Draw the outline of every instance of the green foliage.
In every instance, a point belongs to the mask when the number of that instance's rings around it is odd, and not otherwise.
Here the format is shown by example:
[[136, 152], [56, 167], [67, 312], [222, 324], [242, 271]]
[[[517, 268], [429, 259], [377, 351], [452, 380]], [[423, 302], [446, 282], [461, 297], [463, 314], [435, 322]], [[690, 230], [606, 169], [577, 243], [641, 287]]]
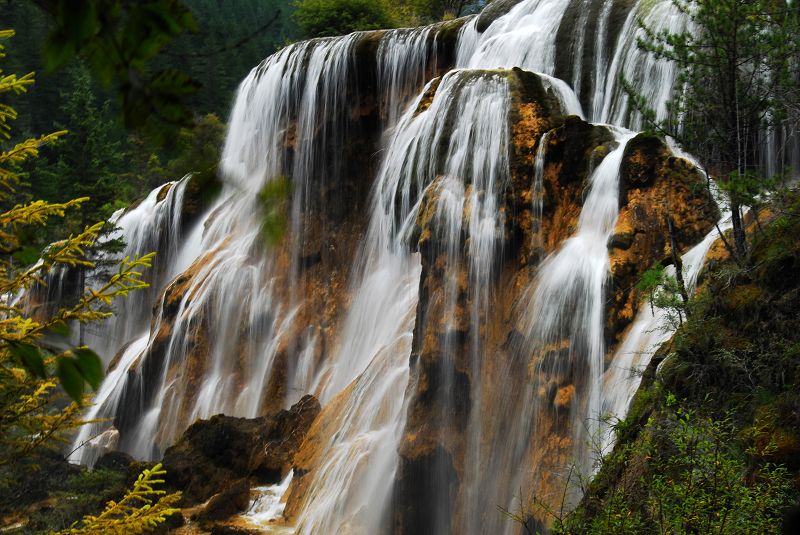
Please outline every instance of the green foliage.
[[[224, 118], [228, 113], [235, 90], [242, 79], [254, 66], [285, 43], [299, 37], [291, 19], [291, 0], [238, 0], [234, 2], [221, 2], [217, 0], [183, 0], [183, 4], [191, 11], [197, 26], [197, 32], [185, 31], [176, 36], [148, 61], [147, 72], [156, 72], [168, 69], [180, 70], [201, 84], [198, 91], [179, 99], [187, 105], [193, 119], [211, 113]], [[28, 132], [48, 131], [56, 122], [69, 125], [62, 109], [61, 94], [65, 89], [63, 70], [47, 71], [42, 56], [42, 44], [56, 26], [53, 17], [28, 0], [0, 0], [0, 27], [18, 28], [20, 34], [10, 46], [9, 70], [20, 72], [36, 71], [40, 83], [30, 88], [30, 96], [19, 100], [15, 106], [19, 112], [18, 130]], [[124, 140], [128, 135], [117, 118], [122, 112], [122, 98], [115, 81], [107, 87], [101, 83], [91, 64], [87, 64], [94, 83], [92, 88], [96, 101], [102, 103], [109, 101], [109, 115], [104, 118], [114, 131], [113, 140]], [[168, 135], [150, 136], [156, 128], [137, 132], [138, 137], [148, 136], [150, 144], [147, 155], [156, 154], [163, 162], [174, 156], [171, 151], [177, 129], [169, 127]], [[62, 69], [70, 69], [74, 60], [67, 63]], [[162, 177], [160, 183], [175, 177]]]
[[303, 36], [307, 38], [342, 35], [356, 31], [403, 27], [413, 27], [451, 19], [478, 12], [487, 2], [480, 0], [400, 0], [396, 1], [380, 0], [296, 0], [293, 5], [295, 9], [293, 17]]
[[54, 529], [65, 529], [74, 523], [75, 519], [102, 509], [107, 501], [117, 499], [124, 495], [126, 482], [123, 474], [115, 471], [100, 468], [91, 470], [82, 470], [65, 481], [63, 490], [56, 491], [53, 509], [39, 512], [33, 515], [29, 525], [35, 529], [50, 532]]
[[138, 534], [151, 531], [173, 514], [180, 511], [174, 507], [181, 498], [181, 492], [169, 494], [159, 488], [165, 482], [162, 478], [166, 472], [159, 463], [151, 469], [146, 469], [140, 474], [133, 487], [120, 501], [109, 501], [103, 512], [96, 516], [87, 514], [79, 524], [56, 534], [58, 535], [86, 535], [102, 533], [119, 534]]
[[655, 473], [649, 485], [648, 508], [658, 527], [658, 533], [772, 533], [779, 531], [783, 508], [791, 501], [793, 486], [785, 468], [766, 464], [752, 477], [754, 481], [747, 485], [747, 464], [744, 457], [731, 448], [737, 431], [729, 419], [711, 420], [699, 417], [692, 411], [684, 411], [679, 408], [673, 416], [659, 421], [658, 426], [652, 429], [652, 442], [643, 444]]
[[296, 0], [294, 18], [303, 35], [307, 38], [342, 35], [357, 31], [382, 29], [392, 27], [392, 22], [386, 0]]
[[88, 198], [76, 211], [80, 216], [65, 230], [74, 232], [91, 222], [106, 220], [113, 213], [117, 200], [132, 200], [135, 192], [132, 186], [119, 180], [118, 172], [123, 166], [124, 155], [115, 135], [110, 117], [108, 102], [99, 105], [96, 101], [89, 72], [82, 64], [76, 63], [67, 73], [67, 90], [61, 93], [66, 122], [55, 125], [61, 130], [69, 130], [70, 134], [61, 138], [46, 151], [47, 161], [30, 167], [28, 174], [30, 195], [40, 195], [49, 200], [60, 201], [76, 198]]
[[181, 177], [189, 173], [201, 175], [200, 180], [204, 183], [216, 176], [217, 168], [221, 155], [221, 148], [224, 142], [225, 126], [215, 114], [209, 114], [198, 119], [192, 127], [181, 129], [178, 135], [177, 146], [177, 156], [169, 161], [162, 172], [162, 176]]
[[[85, 382], [96, 389], [102, 377], [102, 367], [97, 356], [86, 347], [71, 347], [67, 325], [72, 322], [87, 323], [109, 316], [112, 301], [146, 285], [139, 270], [150, 266], [152, 255], [121, 262], [117, 272], [97, 287], [84, 291], [73, 304], [58, 308], [50, 314], [42, 314], [21, 305], [34, 286], [43, 284], [47, 274], [57, 268], [91, 269], [94, 265], [86, 257], [86, 251], [94, 246], [103, 227], [101, 223], [85, 226], [67, 238], [54, 242], [42, 251], [40, 260], [32, 265], [17, 265], [13, 254], [26, 249], [30, 230], [44, 226], [53, 218], [59, 218], [84, 204], [88, 199], [82, 198], [59, 203], [36, 201], [13, 205], [0, 213], [0, 292], [8, 298], [1, 307], [0, 326], [0, 466], [16, 462], [40, 447], [59, 439], [63, 431], [77, 426]], [[59, 133], [25, 140], [0, 153], [0, 183], [3, 201], [14, 195], [19, 180], [15, 168], [37, 156], [42, 143], [52, 143], [66, 132]], [[0, 92], [13, 93], [23, 92], [32, 81], [31, 76], [17, 77], [0, 73]], [[63, 387], [74, 401], [59, 411], [52, 404], [60, 397], [55, 382], [49, 378], [56, 375]], [[5, 125], [15, 116], [14, 110], [5, 104], [3, 119]], [[45, 336], [57, 338], [58, 344], [44, 344]], [[12, 31], [0, 31], [0, 39], [14, 36]]]
[[94, 352], [87, 348], [81, 347], [74, 350], [58, 359], [57, 364], [57, 375], [62, 386], [72, 399], [81, 400], [84, 392], [84, 383], [88, 383], [95, 390], [99, 388], [103, 375], [103, 369], [101, 360]]
[[686, 408], [674, 398], [671, 404], [663, 400], [664, 406], [658, 416], [650, 418], [636, 441], [624, 450], [625, 457], [641, 465], [633, 470], [643, 472], [633, 485], [621, 482], [609, 490], [603, 498], [602, 507], [596, 514], [588, 515], [582, 510], [555, 520], [555, 533], [589, 533], [600, 534], [633, 533], [679, 534], [700, 533], [775, 533], [779, 531], [783, 510], [796, 494], [790, 475], [785, 467], [763, 462], [754, 472], [745, 454], [736, 447], [737, 429], [729, 418], [713, 419]]
[[[90, 205], [88, 196], [55, 204], [40, 200], [18, 202], [19, 168], [37, 156], [42, 145], [56, 142], [67, 132], [27, 139], [0, 152], [0, 290], [5, 296], [0, 317], [0, 487], [4, 495], [21, 492], [15, 486], [24, 482], [7, 479], [22, 465], [35, 470], [32, 459], [46, 459], [50, 447], [64, 440], [63, 433], [84, 423], [79, 419], [86, 385], [97, 390], [103, 377], [103, 366], [99, 356], [83, 345], [73, 346], [68, 325], [76, 322], [82, 324], [108, 317], [114, 300], [146, 286], [140, 269], [151, 266], [152, 254], [133, 259], [125, 258], [114, 273], [81, 293], [72, 303], [43, 311], [25, 303], [36, 286], [44, 286], [48, 274], [58, 269], [94, 270], [98, 265], [89, 260], [87, 252], [97, 247], [98, 239], [106, 227], [105, 223], [89, 224], [87, 210], [82, 214], [81, 223], [69, 237], [54, 242], [41, 251], [39, 261], [29, 241], [34, 231], [47, 225], [49, 221]], [[131, 490], [118, 501], [110, 501], [98, 516], [89, 515], [62, 533], [78, 534], [99, 533], [142, 533], [153, 529], [177, 511], [174, 507], [181, 493], [168, 494], [158, 488], [165, 472], [158, 466], [141, 474]], [[115, 149], [95, 114], [88, 76], [79, 72], [76, 79], [78, 90], [69, 93], [65, 106], [78, 128], [72, 144], [64, 142], [62, 156], [56, 163], [62, 172], [76, 171], [73, 167], [83, 164], [74, 188], [88, 187], [93, 193], [114, 182], [103, 166], [110, 157], [101, 151]], [[22, 93], [33, 82], [33, 76], [4, 75], [0, 70], [0, 93]], [[10, 139], [10, 122], [17, 117], [15, 110], [4, 103], [0, 111], [0, 130], [5, 138]], [[70, 28], [68, 39], [79, 40], [88, 38], [87, 27]], [[58, 378], [61, 387], [72, 398], [72, 402], [65, 402], [53, 378]], [[12, 37], [13, 31], [0, 31], [0, 39]], [[86, 497], [70, 495], [71, 507], [77, 497], [83, 503]], [[91, 13], [79, 12], [78, 16], [91, 18]], [[19, 265], [20, 259], [27, 259], [29, 263]], [[63, 19], [76, 23], [69, 15]]]
[[733, 217], [733, 255], [744, 261], [747, 249], [745, 231], [739, 212], [742, 205], [758, 196], [773, 184], [761, 173], [757, 173], [760, 158], [768, 153], [766, 144], [770, 142], [762, 133], [767, 129], [795, 125], [800, 111], [796, 82], [798, 74], [797, 58], [800, 54], [800, 15], [792, 5], [768, 0], [673, 0], [674, 5], [690, 19], [689, 30], [680, 33], [656, 32], [640, 21], [645, 37], [639, 40], [639, 46], [661, 60], [675, 63], [679, 74], [669, 106], [670, 117], [659, 122], [649, 103], [623, 79], [623, 87], [630, 97], [634, 108], [641, 112], [651, 131], [673, 137], [687, 150], [695, 155], [719, 180], [728, 197]]
[[276, 50], [299, 36], [291, 16], [293, 11], [292, 0], [238, 0], [234, 2], [221, 2], [217, 0], [184, 0], [185, 5], [191, 10], [197, 23], [198, 32], [186, 32], [176, 38], [165, 52], [153, 60], [154, 68], [179, 68], [188, 73], [201, 84], [199, 91], [187, 99], [196, 119], [210, 113], [223, 117], [227, 116], [235, 90], [251, 69]]
[[138, 129], [157, 122], [160, 128], [150, 130], [154, 134], [162, 132], [165, 126], [190, 123], [191, 114], [186, 104], [186, 97], [198, 90], [199, 84], [179, 68], [165, 68], [151, 73], [148, 68], [151, 61], [166, 45], [183, 32], [196, 30], [195, 20], [190, 10], [179, 0], [147, 0], [139, 2], [120, 2], [116, 0], [37, 0], [37, 4], [53, 18], [54, 25], [44, 46], [44, 63], [48, 70], [59, 68], [78, 55], [84, 58], [99, 81], [108, 87], [114, 84], [121, 98], [121, 107], [125, 124]]
[[651, 309], [654, 313], [656, 308], [662, 309], [666, 313], [665, 324], [660, 327], [671, 331], [682, 325], [687, 315], [687, 304], [683, 299], [681, 285], [674, 275], [669, 274], [662, 264], [658, 263], [643, 273], [637, 284], [637, 290], [647, 297]]
[[652, 306], [655, 294], [661, 286], [666, 275], [664, 267], [659, 262], [642, 274], [637, 284], [637, 289], [648, 296]]
[[477, 0], [407, 0], [403, 3], [413, 15], [420, 23], [429, 23], [444, 20], [451, 20], [462, 16], [479, 12], [482, 7], [487, 3]]

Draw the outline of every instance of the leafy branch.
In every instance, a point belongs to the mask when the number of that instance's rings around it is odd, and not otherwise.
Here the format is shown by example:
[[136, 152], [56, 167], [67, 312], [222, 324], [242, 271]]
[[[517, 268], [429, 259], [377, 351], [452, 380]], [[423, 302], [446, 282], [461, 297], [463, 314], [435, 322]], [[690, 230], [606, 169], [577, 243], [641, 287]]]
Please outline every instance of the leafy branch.
[[103, 512], [96, 516], [88, 515], [75, 525], [54, 535], [91, 535], [99, 533], [122, 534], [140, 534], [151, 530], [179, 511], [175, 506], [182, 496], [180, 492], [168, 494], [159, 488], [165, 482], [163, 477], [166, 473], [161, 464], [156, 464], [153, 468], [144, 470], [137, 479], [132, 489], [118, 502], [110, 501]]

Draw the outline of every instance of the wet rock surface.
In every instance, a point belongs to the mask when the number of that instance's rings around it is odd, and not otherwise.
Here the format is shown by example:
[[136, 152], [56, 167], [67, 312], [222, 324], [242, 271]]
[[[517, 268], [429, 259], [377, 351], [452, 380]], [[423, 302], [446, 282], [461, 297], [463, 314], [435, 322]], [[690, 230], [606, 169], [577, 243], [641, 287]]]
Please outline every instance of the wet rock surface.
[[203, 506], [194, 518], [200, 521], [207, 521], [222, 520], [229, 517], [246, 510], [250, 502], [250, 482], [245, 478], [234, 481], [224, 486], [221, 491], [212, 496]]
[[163, 463], [168, 474], [167, 481], [170, 488], [183, 491], [183, 504], [187, 506], [200, 503], [223, 491], [223, 495], [216, 501], [221, 510], [228, 510], [231, 504], [241, 503], [240, 497], [245, 493], [239, 488], [225, 490], [230, 481], [250, 480], [258, 484], [273, 484], [279, 482], [284, 475], [301, 441], [319, 412], [319, 403], [311, 396], [306, 396], [290, 409], [253, 419], [235, 418], [222, 415], [215, 416], [208, 420], [200, 420], [188, 428], [179, 441], [165, 452]]
[[476, 23], [476, 28], [479, 32], [483, 32], [496, 20], [506, 14], [515, 6], [521, 2], [521, 0], [496, 0], [489, 4], [481, 12]]
[[[525, 459], [518, 459], [519, 464], [533, 467], [566, 466], [576, 446], [568, 420], [585, 400], [585, 387], [569, 357], [569, 344], [545, 348], [544, 354], [529, 354], [524, 340], [515, 340], [511, 310], [525, 299], [524, 291], [534, 279], [539, 262], [575, 233], [589, 185], [587, 179], [617, 143], [607, 127], [560, 115], [557, 102], [546, 92], [537, 76], [517, 69], [509, 72], [512, 84], [510, 178], [500, 209], [505, 215], [502, 246], [503, 257], [490, 282], [488, 307], [476, 307], [468, 259], [469, 243], [463, 236], [458, 259], [452, 258], [441, 239], [437, 187], [427, 188], [414, 235], [423, 259], [410, 382], [414, 387], [401, 446], [391, 520], [394, 533], [445, 532], [461, 529], [455, 519], [469, 517], [470, 498], [463, 484], [466, 478], [476, 478], [466, 446], [468, 428], [481, 425], [486, 436], [500, 437], [513, 418], [534, 404], [544, 407], [537, 417], [538, 435], [547, 439]], [[612, 271], [607, 290], [607, 355], [612, 353], [638, 308], [640, 296], [632, 289], [641, 273], [670, 254], [664, 207], [670, 204], [680, 254], [710, 231], [718, 213], [692, 164], [673, 156], [663, 144], [641, 136], [628, 143], [620, 176], [620, 219], [609, 243]], [[541, 491], [560, 488], [561, 481], [552, 471], [536, 469], [522, 478]], [[546, 132], [541, 190], [534, 185], [534, 167], [541, 137]], [[449, 283], [454, 289], [454, 302], [446, 302], [445, 289]], [[539, 391], [528, 394], [531, 383], [540, 385]], [[482, 418], [508, 413], [494, 422]], [[537, 214], [534, 205], [538, 198], [542, 213]], [[476, 448], [490, 448], [490, 444], [479, 443]], [[472, 355], [483, 355], [476, 364]], [[512, 476], [499, 474], [501, 481]], [[479, 318], [470, 317], [478, 309]], [[471, 216], [465, 209], [464, 221]]]

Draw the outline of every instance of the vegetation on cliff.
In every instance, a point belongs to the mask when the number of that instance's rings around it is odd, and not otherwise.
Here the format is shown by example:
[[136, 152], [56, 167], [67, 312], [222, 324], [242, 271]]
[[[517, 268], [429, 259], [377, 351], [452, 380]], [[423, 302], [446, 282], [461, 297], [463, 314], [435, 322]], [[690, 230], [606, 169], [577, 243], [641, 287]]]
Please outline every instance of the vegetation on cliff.
[[309, 38], [342, 35], [357, 31], [416, 26], [452, 19], [477, 12], [486, 4], [486, 0], [403, 0], [399, 1], [377, 0], [298, 0], [294, 3], [295, 11], [293, 16], [303, 36]]
[[797, 396], [800, 379], [800, 191], [777, 193], [766, 211], [749, 219], [750, 252], [744, 265], [734, 260], [719, 242], [715, 247], [697, 293], [686, 305], [675, 299], [669, 306], [683, 307], [688, 316], [669, 343], [660, 349], [648, 367], [627, 417], [613, 426], [618, 439], [615, 448], [604, 458], [597, 477], [582, 482], [586, 494], [578, 510], [568, 514], [551, 509], [535, 511], [553, 521], [556, 533], [779, 533], [787, 509], [797, 502], [800, 471], [800, 401]]
[[741, 209], [756, 203], [759, 196], [775, 183], [793, 174], [790, 143], [775, 145], [775, 140], [793, 136], [800, 117], [800, 103], [797, 83], [800, 76], [797, 59], [800, 55], [800, 16], [793, 5], [765, 0], [673, 0], [675, 7], [687, 15], [688, 23], [682, 31], [656, 31], [640, 22], [645, 37], [638, 40], [638, 46], [662, 61], [673, 64], [679, 73], [668, 105], [669, 117], [659, 118], [650, 106], [656, 106], [636, 93], [629, 82], [623, 80], [627, 92], [651, 129], [678, 141], [684, 149], [694, 155], [708, 172], [718, 179], [720, 188], [725, 192], [731, 211], [733, 231], [729, 247], [734, 255], [743, 260], [748, 252]]

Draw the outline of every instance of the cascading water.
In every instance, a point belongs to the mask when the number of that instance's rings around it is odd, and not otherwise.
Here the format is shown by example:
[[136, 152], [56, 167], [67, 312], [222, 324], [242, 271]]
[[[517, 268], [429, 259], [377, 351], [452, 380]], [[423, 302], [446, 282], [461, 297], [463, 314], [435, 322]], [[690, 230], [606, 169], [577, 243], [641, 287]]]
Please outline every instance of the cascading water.
[[[663, 309], [642, 306], [638, 314], [622, 344], [618, 348], [603, 377], [603, 402], [601, 415], [624, 415], [640, 383], [642, 373], [657, 349], [671, 337], [674, 331], [674, 326]], [[697, 285], [697, 280], [709, 250], [718, 239], [720, 231], [725, 232], [731, 228], [730, 215], [722, 217], [719, 229], [715, 228], [698, 244], [682, 256], [684, 284], [692, 293]], [[608, 452], [613, 443], [613, 428], [605, 422], [600, 444], [602, 452]], [[675, 266], [669, 266], [665, 271], [668, 276], [675, 276]]]
[[[594, 35], [593, 48], [586, 48], [586, 25], [569, 17], [570, 0], [526, 0], [518, 4], [479, 34], [476, 20], [466, 25], [462, 33], [458, 58], [458, 65], [473, 68], [519, 67], [550, 75], [563, 71], [571, 73], [572, 88], [581, 95], [581, 100], [592, 121], [615, 124], [636, 129], [641, 127], [641, 117], [630, 108], [627, 97], [618, 82], [621, 75], [633, 84], [634, 88], [654, 105], [659, 119], [667, 116], [666, 104], [671, 95], [675, 76], [674, 66], [667, 62], [659, 61], [638, 47], [637, 40], [643, 33], [637, 22], [641, 20], [655, 31], [681, 32], [686, 30], [686, 17], [670, 2], [636, 2], [625, 15], [624, 24], [615, 42], [608, 31], [614, 3], [603, 2], [593, 28]], [[566, 30], [577, 37], [567, 43], [559, 42], [559, 34]], [[582, 72], [582, 67], [588, 58], [594, 70], [591, 76]], [[581, 92], [583, 76], [591, 80], [591, 91]], [[587, 13], [591, 10], [586, 6], [578, 13]]]
[[[121, 238], [126, 245], [120, 257], [137, 257], [152, 251], [160, 252], [152, 261], [152, 268], [144, 275], [151, 288], [119, 300], [116, 313], [102, 328], [100, 337], [93, 337], [93, 331], [88, 331], [87, 344], [98, 349], [101, 354], [110, 355], [113, 348], [117, 348], [141, 334], [141, 327], [149, 323], [152, 306], [158, 297], [156, 293], [165, 283], [188, 266], [180, 264], [178, 257], [178, 238], [181, 233], [181, 211], [187, 186], [191, 177], [187, 176], [181, 180], [155, 189], [134, 209], [124, 214], [117, 220], [111, 220], [120, 229], [109, 238]], [[102, 339], [111, 333], [111, 339]]]
[[[157, 297], [156, 291], [178, 273], [187, 267], [178, 257], [177, 244], [181, 231], [181, 208], [189, 178], [154, 189], [137, 207], [110, 220], [117, 228], [106, 240], [121, 239], [126, 245], [119, 257], [135, 258], [153, 251], [160, 251], [151, 268], [144, 275], [151, 288], [133, 294], [115, 303], [116, 314], [101, 325], [99, 329], [87, 331], [86, 343], [108, 359], [117, 354], [116, 362], [112, 362], [108, 376], [95, 396], [93, 406], [87, 414], [89, 420], [106, 417], [117, 413], [127, 373], [146, 346], [146, 327], [149, 323], [151, 309]], [[101, 436], [114, 436], [115, 431], [108, 422], [83, 426], [74, 443], [75, 452], [69, 457], [73, 461], [91, 465], [108, 449], [117, 446], [117, 436], [112, 442], [98, 443], [96, 439]]]
[[[355, 524], [372, 533], [380, 528], [396, 462], [395, 451], [403, 429], [407, 407], [404, 401], [419, 279], [419, 268], [408, 241], [427, 194], [437, 198], [434, 218], [442, 222], [444, 247], [454, 263], [448, 280], [446, 316], [453, 316], [456, 299], [458, 252], [462, 231], [472, 237], [469, 252], [472, 277], [478, 285], [488, 277], [495, 249], [494, 239], [498, 221], [497, 197], [508, 177], [508, 124], [496, 119], [508, 114], [508, 86], [503, 74], [456, 72], [448, 73], [440, 82], [429, 108], [418, 113], [421, 96], [409, 107], [392, 136], [373, 194], [371, 223], [364, 246], [363, 282], [345, 325], [342, 355], [349, 355], [349, 362], [339, 357], [322, 399], [342, 390], [354, 377], [358, 377], [338, 422], [339, 434], [325, 447], [324, 459], [314, 478], [298, 527], [300, 533], [340, 532]], [[462, 216], [468, 208], [472, 213], [466, 222]]]
[[[576, 450], [575, 458], [583, 474], [590, 471], [583, 451], [588, 437], [594, 435], [601, 416], [601, 381], [605, 353], [604, 328], [605, 290], [610, 268], [607, 245], [617, 219], [618, 209], [620, 166], [627, 141], [634, 137], [632, 133], [618, 134], [618, 146], [604, 158], [589, 180], [590, 189], [581, 213], [576, 234], [562, 245], [559, 251], [542, 263], [530, 299], [530, 308], [523, 318], [523, 331], [535, 353], [567, 341], [567, 352], [556, 362], [540, 362], [540, 368], [554, 367], [558, 368], [571, 367], [575, 369], [576, 390], [582, 391], [582, 398], [570, 416]], [[548, 375], [557, 375], [561, 370], [539, 369]], [[534, 424], [535, 429], [545, 427]]]
[[[116, 416], [117, 421], [133, 430], [119, 442], [122, 449], [142, 458], [156, 458], [192, 420], [223, 412], [251, 417], [260, 413], [265, 386], [274, 360], [289, 331], [296, 308], [274, 292], [276, 259], [261, 253], [264, 244], [257, 194], [265, 182], [289, 173], [298, 185], [293, 192], [295, 206], [303, 206], [307, 183], [323, 164], [327, 139], [337, 139], [340, 131], [314, 136], [318, 129], [332, 128], [327, 123], [344, 100], [348, 48], [356, 41], [356, 37], [303, 43], [289, 47], [254, 70], [239, 89], [242, 96], [234, 108], [221, 166], [226, 188], [176, 255], [188, 270], [167, 287], [158, 305], [159, 313], [151, 330], [149, 321], [138, 322], [138, 328], [151, 334], [139, 358], [131, 359], [126, 380], [117, 382], [115, 392], [108, 397], [124, 407], [106, 406], [93, 411], [100, 417]], [[197, 350], [206, 352], [205, 360], [190, 370], [183, 366], [188, 355]], [[292, 219], [291, 235], [299, 243], [302, 235], [297, 208]], [[161, 252], [165, 247], [129, 239], [131, 246], [155, 248]], [[87, 449], [75, 453], [82, 462], [89, 462], [93, 456]], [[170, 293], [180, 286], [186, 286], [173, 304], [169, 303]], [[287, 158], [287, 144], [298, 144], [292, 159]], [[172, 318], [164, 317], [166, 306], [178, 309]], [[160, 229], [158, 218], [147, 218], [146, 223]], [[297, 122], [293, 133], [279, 126]], [[136, 317], [124, 316], [126, 323], [136, 325]], [[173, 236], [166, 247], [174, 248], [178, 238]], [[227, 358], [235, 352], [241, 355], [239, 361]], [[277, 126], [264, 129], [264, 120]], [[237, 332], [243, 333], [241, 340], [230, 335]]]
[[429, 64], [437, 64], [435, 38], [437, 29], [434, 25], [420, 29], [405, 29], [388, 32], [381, 40], [378, 50], [378, 65], [380, 85], [382, 89], [381, 96], [382, 114], [385, 118], [385, 123], [390, 126], [396, 124], [405, 105], [414, 99], [426, 81], [425, 72]]
[[[675, 72], [655, 66], [636, 46], [636, 16], [675, 31], [685, 23], [667, 1], [638, 3], [625, 10], [606, 1], [524, 0], [481, 30], [477, 17], [419, 29], [361, 33], [293, 44], [265, 60], [242, 82], [231, 116], [221, 165], [222, 193], [190, 230], [177, 227], [186, 179], [171, 187], [164, 200], [156, 193], [122, 219], [144, 236], [124, 231], [131, 252], [166, 251], [153, 292], [121, 313], [116, 325], [99, 333], [112, 340], [105, 354], [120, 354], [101, 388], [89, 416], [113, 418], [116, 426], [84, 427], [75, 446], [103, 435], [72, 457], [91, 465], [103, 449], [114, 445], [140, 458], [158, 458], [192, 421], [221, 413], [251, 418], [313, 392], [324, 406], [312, 471], [296, 471], [259, 498], [249, 516], [262, 523], [284, 513], [279, 493], [289, 493], [305, 477], [294, 528], [298, 533], [383, 532], [401, 515], [410, 487], [425, 489], [423, 509], [434, 513], [419, 526], [431, 532], [512, 533], [519, 530], [494, 510], [497, 505], [513, 509], [520, 489], [546, 485], [571, 460], [589, 471], [586, 438], [599, 432], [599, 415], [610, 410], [621, 417], [637, 384], [619, 370], [645, 365], [658, 338], [645, 336], [655, 320], [642, 308], [607, 370], [604, 361], [609, 350], [603, 332], [609, 262], [608, 243], [618, 218], [621, 164], [632, 133], [612, 127], [595, 127], [615, 139], [577, 181], [588, 186], [571, 237], [547, 250], [541, 231], [534, 232], [533, 257], [523, 268], [532, 274], [509, 322], [516, 325], [502, 344], [507, 360], [494, 355], [499, 301], [495, 295], [514, 235], [509, 229], [516, 210], [531, 210], [531, 226], [541, 229], [554, 193], [545, 166], [555, 130], [531, 140], [531, 170], [522, 204], [512, 205], [512, 132], [521, 91], [507, 67], [538, 71], [537, 84], [561, 105], [553, 114], [572, 114], [623, 126], [638, 126], [616, 82], [621, 72], [661, 106], [667, 100]], [[278, 247], [265, 244], [263, 191], [284, 178], [290, 183], [287, 235]], [[349, 264], [333, 266], [347, 273], [338, 308], [323, 320], [315, 316], [313, 271], [342, 257]], [[567, 416], [551, 417], [539, 398], [551, 387], [546, 377], [570, 374], [575, 399]], [[417, 441], [437, 443], [433, 459], [411, 487], [401, 458]], [[590, 7], [599, 19], [564, 41], [572, 4]], [[696, 277], [714, 234], [684, 257], [688, 281]], [[324, 243], [344, 220], [362, 234], [345, 236], [356, 253], [338, 256], [348, 243]], [[352, 213], [350, 194], [369, 189], [363, 224]], [[432, 425], [420, 427], [416, 407], [421, 401], [431, 408]], [[154, 302], [154, 321], [145, 313]], [[353, 187], [354, 174], [366, 181]], [[179, 249], [178, 233], [188, 237]]]

